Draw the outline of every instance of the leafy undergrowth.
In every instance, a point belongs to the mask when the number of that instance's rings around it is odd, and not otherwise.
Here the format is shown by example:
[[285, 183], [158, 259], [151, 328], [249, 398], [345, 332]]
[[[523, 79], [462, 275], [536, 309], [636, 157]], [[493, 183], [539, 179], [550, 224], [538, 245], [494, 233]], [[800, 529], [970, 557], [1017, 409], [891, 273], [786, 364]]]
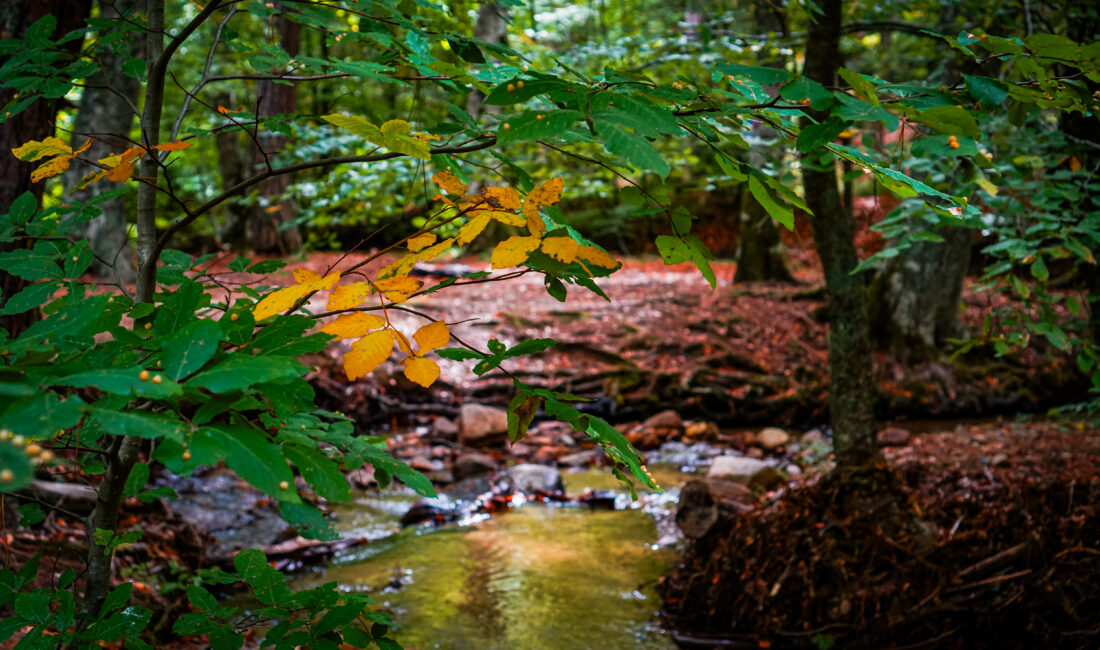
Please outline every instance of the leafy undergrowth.
[[1100, 458], [1100, 439], [1096, 431], [1064, 430], [1054, 424], [959, 427], [952, 433], [923, 435], [891, 457], [893, 479], [934, 535], [934, 542], [883, 530], [881, 513], [865, 505], [847, 512], [836, 482], [827, 477], [809, 479], [781, 497], [697, 541], [662, 585], [669, 623], [684, 646], [851, 648], [924, 647], [971, 648], [1095, 648], [1100, 633], [1100, 479], [1094, 471]]

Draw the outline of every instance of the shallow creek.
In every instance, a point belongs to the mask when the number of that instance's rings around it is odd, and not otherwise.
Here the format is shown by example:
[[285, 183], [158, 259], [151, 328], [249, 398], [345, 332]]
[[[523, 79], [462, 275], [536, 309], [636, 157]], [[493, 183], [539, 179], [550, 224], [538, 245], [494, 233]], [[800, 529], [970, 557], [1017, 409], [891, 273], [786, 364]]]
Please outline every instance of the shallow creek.
[[[399, 629], [393, 635], [407, 648], [523, 648], [558, 649], [591, 648], [674, 648], [673, 644], [657, 624], [655, 615], [660, 604], [653, 587], [674, 558], [673, 550], [660, 546], [658, 520], [674, 508], [679, 485], [690, 476], [675, 466], [653, 464], [651, 468], [666, 493], [642, 493], [634, 504], [624, 493], [616, 510], [597, 510], [572, 506], [529, 504], [461, 525], [400, 529], [398, 519], [416, 498], [405, 492], [365, 493], [355, 502], [335, 509], [336, 524], [343, 535], [365, 537], [375, 540], [330, 565], [301, 577], [296, 586], [307, 587], [335, 581], [344, 589], [367, 592], [392, 615]], [[579, 495], [585, 490], [619, 487], [607, 469], [563, 474], [568, 495]], [[666, 515], [662, 530], [671, 525]]]

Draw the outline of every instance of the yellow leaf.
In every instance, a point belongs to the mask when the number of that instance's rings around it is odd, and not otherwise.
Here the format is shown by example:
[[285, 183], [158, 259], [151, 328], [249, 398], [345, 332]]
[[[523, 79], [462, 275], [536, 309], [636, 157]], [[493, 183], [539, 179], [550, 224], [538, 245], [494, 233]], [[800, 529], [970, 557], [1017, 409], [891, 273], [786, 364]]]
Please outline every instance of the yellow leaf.
[[284, 311], [290, 308], [301, 298], [311, 291], [310, 286], [300, 284], [275, 291], [267, 296], [257, 304], [253, 311], [255, 320], [260, 321], [266, 318]]
[[383, 268], [379, 272], [379, 277], [385, 277], [389, 276], [396, 277], [406, 276], [412, 269], [415, 265], [418, 259], [418, 254], [407, 254]]
[[94, 141], [90, 138], [85, 141], [86, 142], [77, 149], [72, 152], [74, 155], [79, 154], [90, 149]]
[[193, 145], [191, 144], [193, 143], [181, 141], [164, 143], [156, 145], [153, 148], [160, 151], [173, 151], [185, 149]]
[[393, 291], [395, 292], [386, 292], [383, 294], [387, 300], [394, 304], [400, 304], [407, 301], [411, 296], [407, 293], [399, 292]]
[[546, 233], [545, 225], [541, 217], [536, 210], [534, 214], [528, 215], [526, 217], [526, 225], [530, 233], [536, 237], [541, 237]]
[[438, 256], [448, 249], [454, 242], [454, 238], [448, 238], [436, 244], [417, 253], [417, 259], [424, 261], [428, 261]]
[[393, 135], [408, 134], [411, 130], [411, 125], [406, 120], [391, 120], [382, 124], [381, 129], [381, 133], [385, 136]]
[[390, 357], [393, 347], [393, 333], [387, 329], [370, 333], [352, 344], [352, 349], [344, 356], [344, 368], [349, 381], [353, 381], [370, 373]]
[[98, 181], [107, 176], [109, 172], [104, 170], [105, 171], [92, 172], [85, 176], [80, 183], [75, 189], [79, 190], [84, 188], [93, 183]]
[[20, 160], [27, 162], [32, 162], [47, 156], [52, 156], [70, 154], [74, 153], [70, 146], [58, 137], [48, 137], [41, 141], [37, 141], [31, 140], [19, 147], [11, 150], [14, 155]]
[[524, 217], [516, 213], [498, 210], [478, 210], [470, 212], [471, 215], [484, 214], [504, 224], [514, 226], [522, 226], [526, 223]]
[[562, 237], [549, 237], [542, 240], [541, 250], [550, 256], [564, 263], [569, 264], [573, 262], [577, 257], [579, 245], [576, 241], [569, 237]]
[[430, 387], [438, 378], [440, 374], [440, 369], [438, 365], [434, 360], [415, 357], [407, 357], [404, 362], [404, 374], [409, 380], [426, 388]]
[[293, 271], [293, 275], [296, 281], [300, 284], [313, 283], [321, 280], [322, 276], [311, 270], [304, 268], [298, 268]]
[[555, 177], [544, 183], [530, 192], [527, 197], [528, 201], [533, 199], [541, 205], [554, 205], [560, 200], [563, 188], [563, 182], [561, 177]]
[[533, 237], [513, 236], [499, 243], [492, 253], [491, 260], [492, 268], [496, 269], [516, 266], [523, 263], [532, 251], [536, 250], [540, 244], [540, 239]]
[[318, 280], [312, 282], [308, 285], [311, 291], [319, 291], [328, 290], [335, 286], [339, 281], [342, 274], [338, 271], [329, 274]]
[[374, 286], [375, 290], [386, 292], [395, 291], [410, 293], [417, 291], [423, 284], [421, 280], [406, 276], [401, 276], [382, 279], [375, 281]]
[[432, 198], [433, 201], [438, 200], [443, 202], [453, 207], [457, 207], [455, 203], [451, 199], [444, 195], [437, 192]]
[[383, 145], [383, 133], [379, 128], [360, 116], [350, 116], [339, 114], [330, 114], [321, 116], [322, 119], [336, 126], [347, 129], [363, 137], [370, 142], [377, 145]]
[[401, 332], [395, 329], [392, 331], [399, 348], [406, 354], [410, 356], [415, 356], [411, 348], [411, 345], [407, 337]]
[[588, 261], [597, 266], [609, 269], [614, 269], [619, 266], [619, 262], [610, 255], [602, 250], [592, 246], [581, 246], [577, 253], [578, 258]]
[[37, 182], [43, 179], [52, 177], [57, 175], [68, 169], [71, 159], [75, 156], [69, 155], [61, 155], [50, 160], [35, 169], [32, 173], [30, 178], [31, 182]]
[[450, 341], [450, 333], [446, 325], [443, 321], [436, 321], [423, 326], [414, 333], [413, 337], [419, 346], [418, 355], [423, 356], [426, 352], [443, 347]]
[[374, 315], [361, 312], [357, 312], [343, 315], [322, 327], [321, 332], [331, 334], [340, 339], [356, 338], [364, 336], [372, 330], [380, 329], [386, 325], [384, 319]]
[[495, 207], [510, 210], [519, 210], [522, 205], [521, 199], [515, 189], [511, 187], [489, 187], [484, 192], [487, 202]]
[[409, 250], [413, 252], [417, 252], [434, 243], [437, 238], [435, 234], [430, 232], [427, 232], [409, 239], [406, 243]]
[[465, 194], [468, 186], [460, 181], [452, 172], [446, 170], [435, 173], [432, 177], [432, 180], [448, 193], [457, 196], [461, 196]]
[[133, 175], [136, 163], [147, 151], [142, 147], [132, 147], [116, 157], [112, 156], [100, 161], [108, 164], [112, 167], [107, 176], [108, 180], [116, 182], [124, 182], [130, 179]]
[[351, 284], [338, 286], [331, 292], [326, 309], [333, 311], [337, 311], [356, 307], [363, 303], [369, 295], [370, 289], [369, 285], [365, 282], [358, 282]]
[[466, 245], [475, 239], [484, 229], [490, 221], [489, 215], [482, 212], [472, 217], [460, 230], [455, 242], [459, 245]]

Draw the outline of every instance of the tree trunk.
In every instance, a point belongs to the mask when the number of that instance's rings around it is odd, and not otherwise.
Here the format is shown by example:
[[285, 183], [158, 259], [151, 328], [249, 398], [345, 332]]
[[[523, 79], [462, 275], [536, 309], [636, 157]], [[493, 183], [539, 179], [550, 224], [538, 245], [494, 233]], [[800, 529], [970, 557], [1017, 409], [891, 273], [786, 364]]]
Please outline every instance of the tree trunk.
[[[935, 232], [946, 241], [938, 242], [918, 241], [895, 257], [884, 271], [881, 281], [882, 292], [876, 292], [872, 297], [876, 302], [872, 310], [876, 315], [875, 334], [896, 352], [907, 356], [915, 349], [920, 356], [936, 352], [936, 346], [949, 339], [963, 336], [965, 331], [960, 318], [959, 301], [970, 259], [973, 230], [961, 227], [944, 227]], [[958, 79], [959, 72], [955, 53], [947, 52], [940, 68], [941, 83], [949, 84]], [[940, 12], [941, 33], [953, 24], [958, 8], [954, 3], [944, 3]]]
[[950, 339], [963, 336], [965, 331], [961, 322], [959, 306], [963, 284], [969, 263], [973, 231], [964, 227], [944, 227], [935, 232], [945, 239], [942, 243], [919, 241], [890, 262], [883, 277], [884, 303], [883, 326], [875, 329], [888, 335], [895, 350], [915, 348], [927, 350], [932, 349]]
[[[93, 138], [93, 144], [83, 157], [96, 160], [132, 147], [128, 139], [136, 114], [140, 82], [123, 74], [122, 67], [127, 55], [105, 52], [97, 58], [104, 68], [87, 79], [73, 127], [73, 143], [74, 149], [87, 137]], [[129, 241], [128, 221], [122, 199], [114, 199], [100, 204], [102, 214], [87, 224], [84, 233], [96, 258], [92, 268], [99, 275], [121, 285], [133, 283], [136, 277], [132, 246]], [[114, 2], [100, 2], [100, 18], [117, 19], [128, 14], [139, 5], [139, 0], [114, 0]], [[65, 188], [75, 188], [84, 176], [96, 168], [75, 161], [63, 177]], [[68, 195], [74, 203], [88, 201], [112, 186], [98, 182], [82, 190], [73, 190]], [[128, 52], [129, 56], [140, 56], [145, 45], [136, 37]]]
[[[829, 390], [830, 415], [834, 433], [835, 456], [838, 469], [842, 470], [866, 466], [882, 457], [875, 438], [874, 401], [875, 394], [864, 276], [850, 273], [859, 264], [854, 242], [854, 221], [850, 210], [841, 204], [835, 159], [821, 148], [802, 156], [803, 178], [805, 200], [813, 215], [810, 219], [816, 248], [824, 270], [828, 299], [830, 385]], [[840, 60], [839, 48], [842, 0], [819, 0], [821, 12], [811, 24], [807, 36], [804, 76], [826, 86], [835, 86]]]
[[[506, 44], [507, 40], [507, 9], [496, 2], [490, 1], [481, 4], [474, 29], [474, 38], [485, 42]], [[467, 98], [466, 109], [476, 120], [484, 110], [499, 114], [499, 107], [484, 108], [485, 95], [475, 88]]]
[[[223, 237], [235, 248], [252, 250], [256, 252], [273, 252], [283, 255], [299, 250], [302, 245], [302, 235], [297, 226], [284, 226], [294, 220], [297, 212], [295, 202], [281, 197], [291, 185], [292, 175], [277, 175], [258, 184], [259, 201], [243, 211], [243, 223], [235, 219], [235, 211], [230, 211], [228, 218], [229, 224]], [[257, 82], [256, 95], [259, 116], [266, 117], [294, 113], [297, 101], [297, 84], [280, 84], [267, 79]], [[287, 140], [285, 136], [269, 129], [262, 129], [257, 136], [259, 148], [252, 147], [252, 173], [262, 172], [286, 148]], [[280, 46], [293, 58], [298, 55], [300, 46], [300, 25], [279, 15], [274, 20], [274, 28], [280, 36]]]
[[[738, 255], [734, 283], [770, 280], [788, 282], [794, 281], [784, 259], [779, 227], [751, 193], [744, 192], [740, 220]], [[769, 34], [786, 33], [785, 11], [781, 4], [763, 0], [757, 0], [754, 5], [754, 13], [757, 31]], [[754, 149], [749, 155], [755, 166], [760, 166], [767, 160], [780, 158], [782, 147], [768, 147], [762, 152]], [[768, 50], [766, 45], [760, 57], [760, 65], [782, 68], [785, 62], [783, 55]], [[758, 124], [754, 129], [759, 136], [775, 138], [774, 130]]]
[[[36, 164], [22, 162], [10, 154], [11, 150], [30, 140], [40, 140], [55, 135], [55, 117], [61, 100], [40, 99], [23, 111], [0, 124], [0, 214], [7, 213], [14, 200], [25, 192], [30, 191], [40, 198], [43, 190], [43, 183], [31, 184], [30, 174]], [[0, 4], [0, 40], [9, 38], [22, 39], [27, 28], [43, 16], [51, 14], [59, 21], [52, 37], [58, 37], [82, 26], [90, 12], [91, 0], [6, 0]], [[35, 310], [21, 314], [0, 317], [0, 324], [12, 338], [26, 328], [36, 317]], [[27, 284], [20, 278], [0, 270], [0, 305]], [[62, 46], [69, 55], [76, 55], [82, 44], [81, 39], [75, 39]], [[0, 87], [0, 105], [7, 105], [14, 97], [14, 90]], [[10, 250], [20, 246], [16, 244], [0, 244], [0, 251]], [[0, 66], [6, 61], [6, 57], [0, 60]]]

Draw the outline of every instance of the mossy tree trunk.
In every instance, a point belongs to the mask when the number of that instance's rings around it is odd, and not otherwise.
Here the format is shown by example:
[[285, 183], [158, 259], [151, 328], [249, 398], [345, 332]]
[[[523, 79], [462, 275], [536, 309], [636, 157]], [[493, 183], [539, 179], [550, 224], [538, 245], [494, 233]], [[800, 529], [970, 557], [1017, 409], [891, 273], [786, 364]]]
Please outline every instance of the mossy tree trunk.
[[[870, 340], [865, 276], [851, 274], [859, 262], [854, 244], [854, 221], [851, 211], [841, 203], [835, 158], [820, 149], [802, 156], [803, 178], [805, 200], [813, 215], [810, 219], [816, 248], [824, 270], [828, 299], [830, 387], [829, 392], [830, 415], [834, 433], [835, 456], [838, 469], [844, 470], [866, 466], [880, 459], [881, 454], [875, 438], [874, 402], [875, 392]], [[843, 0], [818, 0], [821, 12], [811, 24], [807, 36], [804, 76], [826, 86], [837, 86], [836, 76], [840, 63], [839, 43]]]

